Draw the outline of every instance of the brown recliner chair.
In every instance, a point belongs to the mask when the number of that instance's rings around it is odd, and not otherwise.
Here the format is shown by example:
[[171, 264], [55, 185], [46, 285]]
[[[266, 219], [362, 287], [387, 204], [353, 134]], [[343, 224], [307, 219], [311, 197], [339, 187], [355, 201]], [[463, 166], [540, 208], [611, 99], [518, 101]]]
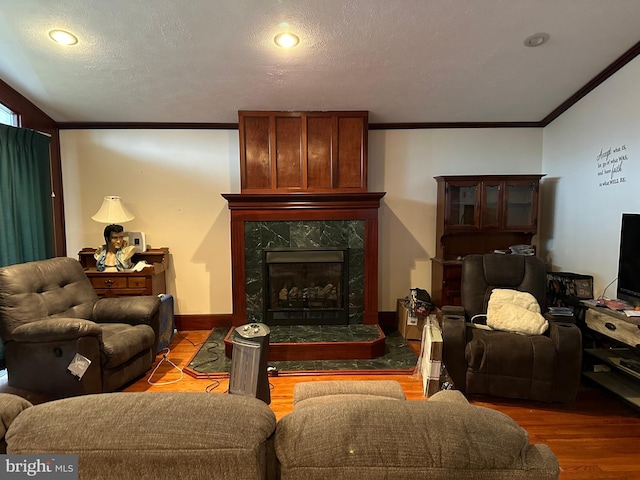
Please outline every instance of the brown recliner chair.
[[519, 290], [532, 293], [544, 313], [546, 293], [546, 274], [544, 262], [539, 257], [518, 255], [487, 254], [483, 255], [469, 255], [464, 258], [462, 269], [462, 306], [443, 306], [443, 360], [456, 388], [468, 394], [483, 394], [495, 396], [550, 402], [573, 402], [580, 384], [582, 352], [582, 339], [580, 329], [574, 324], [550, 321], [547, 331], [541, 335], [526, 335], [498, 330], [486, 330], [471, 326], [471, 319], [477, 315], [486, 313], [490, 295], [494, 288]]
[[[46, 394], [56, 398], [112, 391], [139, 377], [149, 369], [155, 357], [158, 339], [160, 300], [154, 296], [146, 296], [99, 299], [79, 262], [73, 258], [61, 257], [0, 268], [0, 335], [4, 344], [9, 386]], [[77, 353], [91, 361], [82, 378], [72, 374], [68, 369]]]

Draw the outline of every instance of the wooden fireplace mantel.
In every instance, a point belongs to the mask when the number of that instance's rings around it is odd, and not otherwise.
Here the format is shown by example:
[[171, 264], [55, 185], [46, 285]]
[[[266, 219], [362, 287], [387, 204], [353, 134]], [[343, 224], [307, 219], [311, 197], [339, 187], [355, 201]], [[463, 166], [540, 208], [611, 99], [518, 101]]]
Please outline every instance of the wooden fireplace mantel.
[[318, 210], [351, 209], [369, 209], [373, 208], [377, 211], [379, 207], [381, 198], [385, 195], [385, 192], [341, 193], [315, 193], [290, 193], [268, 194], [221, 194], [227, 201], [230, 210], [278, 210], [301, 209]]
[[364, 300], [363, 323], [368, 324], [378, 324], [378, 209], [385, 192], [332, 193], [298, 193], [241, 194], [221, 194], [227, 200], [231, 215], [232, 285], [233, 293], [233, 311], [232, 320], [234, 327], [247, 322], [246, 293], [244, 223], [252, 221], [363, 220], [365, 225]]

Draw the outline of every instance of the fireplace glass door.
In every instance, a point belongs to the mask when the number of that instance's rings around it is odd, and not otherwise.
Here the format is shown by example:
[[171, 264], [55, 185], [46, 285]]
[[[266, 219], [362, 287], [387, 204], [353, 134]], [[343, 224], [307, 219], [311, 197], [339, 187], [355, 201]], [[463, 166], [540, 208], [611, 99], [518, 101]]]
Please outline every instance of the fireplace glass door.
[[348, 249], [293, 249], [286, 249], [265, 249], [264, 254], [265, 273], [263, 277], [265, 282], [264, 289], [265, 323], [272, 325], [348, 325]]

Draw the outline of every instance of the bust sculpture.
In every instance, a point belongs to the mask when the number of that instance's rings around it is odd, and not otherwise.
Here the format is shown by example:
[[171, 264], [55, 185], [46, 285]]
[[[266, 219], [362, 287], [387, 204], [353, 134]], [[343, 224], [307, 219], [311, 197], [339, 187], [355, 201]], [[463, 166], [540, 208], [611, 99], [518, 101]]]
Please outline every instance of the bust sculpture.
[[124, 230], [121, 225], [111, 224], [104, 228], [104, 235], [105, 243], [102, 247], [98, 248], [94, 254], [97, 270], [101, 272], [108, 272], [123, 271], [132, 268], [132, 257], [135, 252], [135, 247], [127, 245], [124, 236]]

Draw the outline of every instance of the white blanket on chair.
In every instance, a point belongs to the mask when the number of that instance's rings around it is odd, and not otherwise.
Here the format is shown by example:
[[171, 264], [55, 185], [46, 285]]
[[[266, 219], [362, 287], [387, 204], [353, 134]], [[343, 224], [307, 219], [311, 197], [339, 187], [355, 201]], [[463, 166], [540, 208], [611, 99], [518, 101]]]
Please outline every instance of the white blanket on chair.
[[487, 325], [493, 329], [506, 331], [528, 335], [539, 335], [544, 333], [548, 327], [548, 322], [541, 314], [540, 307], [535, 297], [529, 293], [508, 289], [494, 289], [491, 294], [488, 304], [487, 313]]

